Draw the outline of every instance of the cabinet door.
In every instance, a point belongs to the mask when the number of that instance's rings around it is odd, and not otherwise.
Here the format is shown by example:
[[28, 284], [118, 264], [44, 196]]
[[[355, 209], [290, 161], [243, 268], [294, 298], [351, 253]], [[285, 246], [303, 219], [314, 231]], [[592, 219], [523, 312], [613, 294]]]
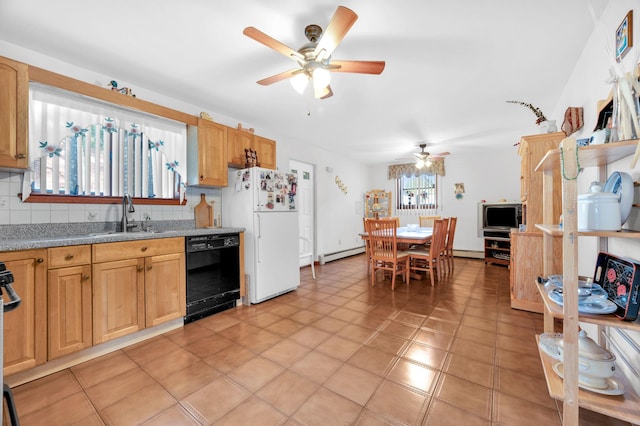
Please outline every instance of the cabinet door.
[[92, 302], [91, 265], [85, 265], [49, 270], [48, 278], [48, 360], [54, 359], [88, 347], [92, 346]]
[[116, 338], [139, 331], [145, 328], [144, 310], [144, 257], [125, 260], [93, 264], [93, 339], [95, 345]]
[[26, 169], [28, 165], [27, 153], [28, 101], [28, 65], [0, 57], [0, 111], [3, 111], [0, 115], [0, 167], [14, 169]]
[[260, 163], [260, 167], [271, 169], [276, 169], [276, 141], [263, 137], [255, 135], [253, 148], [256, 152], [258, 161]]
[[173, 319], [182, 318], [186, 313], [186, 290], [185, 253], [180, 253], [150, 257], [144, 260], [146, 269], [145, 278], [146, 322], [146, 327], [151, 327]]
[[2, 253], [1, 258], [14, 277], [14, 282], [12, 286], [22, 301], [19, 307], [4, 314], [4, 375], [12, 374], [29, 369], [46, 362], [46, 311], [47, 307], [46, 268], [46, 250], [31, 250], [22, 252], [8, 252]]
[[235, 167], [244, 168], [245, 162], [245, 149], [253, 147], [254, 134], [237, 129], [227, 128], [227, 146], [228, 164]]
[[207, 120], [198, 119], [198, 185], [219, 186], [223, 187], [227, 186], [228, 177], [227, 154], [227, 127]]

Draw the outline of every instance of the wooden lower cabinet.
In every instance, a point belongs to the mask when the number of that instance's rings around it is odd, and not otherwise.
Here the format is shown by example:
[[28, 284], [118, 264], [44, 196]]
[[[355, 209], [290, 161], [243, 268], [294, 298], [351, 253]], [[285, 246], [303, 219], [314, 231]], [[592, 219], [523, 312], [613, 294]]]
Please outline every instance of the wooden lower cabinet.
[[144, 311], [144, 258], [138, 258], [93, 264], [93, 343], [98, 344], [139, 331], [145, 328]]
[[[510, 282], [511, 308], [534, 312], [543, 313], [543, 302], [536, 286], [536, 278], [543, 275], [543, 233], [513, 231], [511, 235]], [[551, 274], [562, 272], [562, 238], [554, 238], [553, 244], [554, 258]]]
[[49, 270], [48, 277], [48, 361], [92, 346], [92, 298], [91, 265], [82, 265], [57, 269]]
[[3, 372], [5, 376], [26, 370], [45, 363], [47, 355], [47, 331], [46, 327], [47, 319], [47, 265], [45, 249], [39, 249], [1, 253], [0, 258], [5, 264], [7, 269], [11, 271], [14, 277], [13, 287], [22, 301], [19, 307], [4, 314], [4, 367]]
[[145, 259], [145, 301], [146, 327], [151, 327], [186, 315], [186, 289], [185, 282], [186, 276], [185, 253], [173, 253], [175, 254], [159, 255]]
[[47, 249], [48, 259], [48, 300], [47, 321], [48, 361], [92, 346], [92, 296], [91, 245], [79, 245], [53, 248]]
[[106, 243], [93, 246], [93, 263], [93, 344], [98, 344], [154, 326], [184, 316], [186, 311], [186, 283], [184, 245], [184, 238], [169, 238], [165, 239]]

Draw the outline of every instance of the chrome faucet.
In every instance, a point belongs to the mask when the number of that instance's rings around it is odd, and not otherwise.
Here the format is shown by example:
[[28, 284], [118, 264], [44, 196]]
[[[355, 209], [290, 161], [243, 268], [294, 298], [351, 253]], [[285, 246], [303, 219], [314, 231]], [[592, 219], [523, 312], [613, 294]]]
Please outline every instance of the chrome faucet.
[[132, 213], [135, 212], [131, 196], [129, 195], [124, 195], [122, 203], [122, 219], [121, 224], [122, 228], [122, 232], [130, 232], [128, 231], [136, 226], [134, 223], [129, 223], [128, 213]]

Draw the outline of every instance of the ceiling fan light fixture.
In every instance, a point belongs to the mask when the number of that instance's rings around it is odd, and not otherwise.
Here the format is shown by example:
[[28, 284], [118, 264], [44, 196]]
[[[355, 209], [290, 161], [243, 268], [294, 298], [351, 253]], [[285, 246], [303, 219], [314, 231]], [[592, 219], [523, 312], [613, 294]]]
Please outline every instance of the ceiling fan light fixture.
[[423, 168], [425, 165], [425, 160], [421, 158], [416, 162], [416, 167], [419, 169]]
[[308, 84], [309, 80], [309, 78], [306, 73], [302, 72], [300, 72], [292, 77], [290, 80], [292, 86], [299, 94], [303, 94]]
[[316, 92], [325, 88], [330, 84], [331, 74], [329, 70], [325, 68], [319, 66], [314, 69], [312, 73], [312, 77], [314, 89]]

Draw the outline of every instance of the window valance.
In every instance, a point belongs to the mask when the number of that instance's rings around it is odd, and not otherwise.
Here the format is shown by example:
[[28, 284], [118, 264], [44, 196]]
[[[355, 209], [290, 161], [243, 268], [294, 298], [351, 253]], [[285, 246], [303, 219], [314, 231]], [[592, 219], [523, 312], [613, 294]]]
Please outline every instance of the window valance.
[[442, 176], [445, 176], [444, 158], [437, 158], [432, 160], [429, 160], [430, 164], [425, 165], [422, 169], [418, 169], [414, 163], [391, 165], [388, 168], [388, 180], [397, 179], [402, 176], [410, 177], [411, 176], [418, 176], [423, 174], [432, 175], [434, 174]]

